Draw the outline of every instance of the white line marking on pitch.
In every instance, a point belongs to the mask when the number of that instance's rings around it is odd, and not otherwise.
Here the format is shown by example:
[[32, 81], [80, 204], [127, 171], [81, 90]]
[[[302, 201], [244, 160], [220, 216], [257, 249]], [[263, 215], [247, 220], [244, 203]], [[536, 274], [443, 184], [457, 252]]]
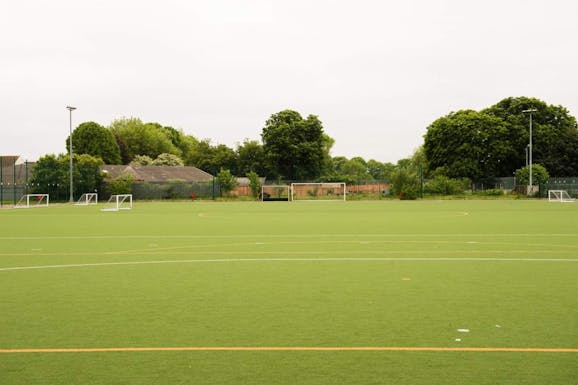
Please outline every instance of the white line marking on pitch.
[[268, 238], [321, 238], [325, 237], [330, 238], [339, 238], [350, 237], [365, 238], [380, 237], [384, 238], [399, 237], [469, 237], [578, 237], [578, 233], [473, 233], [454, 234], [434, 233], [425, 234], [417, 233], [402, 233], [400, 234], [392, 233], [386, 234], [294, 234], [290, 235], [286, 234], [265, 234], [231, 235], [126, 235], [66, 236], [8, 236], [0, 237], [0, 240], [26, 240], [91, 239], [149, 239], [153, 238], [160, 239], [221, 239]]
[[89, 267], [135, 265], [164, 264], [189, 263], [215, 263], [238, 262], [352, 262], [407, 261], [455, 261], [459, 262], [468, 261], [501, 262], [578, 262], [578, 259], [547, 259], [542, 258], [538, 259], [524, 258], [240, 258], [238, 259], [205, 259], [183, 260], [166, 260], [109, 262], [97, 263], [49, 265], [27, 266], [8, 267], [0, 268], [0, 271], [9, 271], [58, 268]]

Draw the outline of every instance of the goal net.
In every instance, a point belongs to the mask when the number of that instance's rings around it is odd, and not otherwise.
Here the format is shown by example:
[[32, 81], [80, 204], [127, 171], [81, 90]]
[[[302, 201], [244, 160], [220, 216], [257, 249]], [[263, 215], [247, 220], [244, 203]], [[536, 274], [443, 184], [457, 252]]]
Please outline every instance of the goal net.
[[262, 186], [261, 190], [260, 197], [262, 201], [289, 201], [290, 197], [290, 185], [268, 185], [266, 186]]
[[337, 183], [291, 183], [291, 201], [346, 201], [346, 183], [341, 182]]
[[101, 209], [101, 211], [111, 211], [128, 210], [132, 209], [132, 194], [121, 194], [117, 195], [112, 195], [107, 202], [104, 208]]
[[577, 200], [574, 198], [570, 197], [570, 196], [566, 190], [549, 190], [548, 193], [548, 198], [549, 202], [574, 202]]
[[98, 202], [98, 194], [96, 193], [84, 193], [79, 199], [76, 203], [76, 205], [96, 205]]
[[21, 208], [42, 207], [49, 207], [49, 194], [24, 194], [20, 199], [14, 206], [16, 208]]

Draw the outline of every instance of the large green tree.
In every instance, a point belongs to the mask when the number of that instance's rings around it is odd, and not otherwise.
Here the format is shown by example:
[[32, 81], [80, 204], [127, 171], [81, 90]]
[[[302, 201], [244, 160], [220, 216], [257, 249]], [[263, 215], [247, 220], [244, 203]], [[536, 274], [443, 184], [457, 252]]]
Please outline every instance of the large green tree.
[[46, 154], [38, 159], [34, 166], [29, 183], [31, 187], [32, 193], [48, 193], [53, 200], [66, 197], [68, 186], [64, 184], [66, 170], [62, 166], [62, 159], [63, 155], [57, 156], [53, 154]]
[[560, 176], [578, 175], [578, 131], [576, 119], [570, 115], [568, 110], [562, 106], [549, 105], [543, 101], [535, 98], [521, 97], [511, 97], [502, 100], [495, 105], [483, 110], [484, 113], [501, 118], [506, 124], [512, 149], [511, 158], [516, 161], [512, 163], [510, 172], [503, 175], [510, 175], [516, 169], [525, 165], [526, 146], [529, 142], [529, 114], [523, 112], [532, 109], [536, 109], [532, 114], [533, 133], [532, 138], [533, 144], [532, 148], [533, 162], [544, 165], [551, 175]]
[[444, 166], [449, 177], [465, 177], [476, 180], [513, 174], [517, 160], [514, 147], [510, 139], [510, 132], [504, 120], [499, 117], [484, 113], [471, 110], [462, 110], [457, 112], [453, 112], [435, 121], [428, 127], [423, 148], [430, 172]]
[[298, 180], [317, 179], [322, 173], [326, 158], [324, 154], [328, 144], [327, 139], [325, 139], [322, 124], [317, 116], [309, 115], [305, 120], [298, 112], [291, 110], [284, 110], [271, 116], [266, 122], [261, 134], [264, 150], [272, 169], [276, 175], [289, 180]]
[[225, 145], [221, 144], [213, 146], [208, 138], [195, 143], [187, 159], [187, 164], [194, 166], [215, 176], [222, 168], [230, 171], [235, 175], [237, 172], [237, 155], [234, 150]]
[[[37, 161], [33, 170], [30, 182], [33, 192], [46, 193], [51, 194], [51, 199], [68, 197], [70, 180], [69, 175], [69, 158], [68, 154], [61, 154], [57, 156], [49, 154], [42, 157]], [[73, 189], [74, 197], [78, 198], [82, 193], [99, 191], [102, 183], [102, 176], [100, 170], [100, 166], [104, 164], [100, 157], [96, 157], [86, 154], [73, 154]]]
[[181, 152], [173, 143], [167, 132], [170, 132], [157, 123], [143, 123], [139, 118], [122, 118], [112, 122], [109, 128], [117, 139], [120, 149], [126, 153], [121, 154], [124, 161], [128, 160], [129, 162], [137, 155], [146, 155], [154, 159], [159, 155], [163, 153], [168, 153], [180, 156]]
[[252, 171], [256, 173], [260, 176], [267, 176], [268, 173], [265, 154], [263, 146], [256, 140], [249, 140], [245, 139], [243, 143], [238, 145], [236, 150], [237, 158], [237, 171], [239, 175], [245, 175]]
[[377, 161], [371, 158], [367, 163], [367, 171], [374, 179], [379, 180], [389, 179], [395, 169], [395, 165], [391, 163], [384, 163]]
[[[99, 124], [91, 121], [82, 123], [72, 132], [73, 152], [79, 154], [88, 154], [96, 157], [100, 157], [106, 164], [121, 164], [120, 150], [117, 142], [112, 132]], [[66, 144], [67, 152], [69, 149], [69, 136], [66, 140]]]

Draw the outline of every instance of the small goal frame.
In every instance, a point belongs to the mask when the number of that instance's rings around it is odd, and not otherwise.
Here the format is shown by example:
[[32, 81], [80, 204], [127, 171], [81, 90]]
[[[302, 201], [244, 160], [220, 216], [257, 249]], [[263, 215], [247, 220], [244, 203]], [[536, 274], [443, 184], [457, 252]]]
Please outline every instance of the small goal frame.
[[98, 194], [96, 193], [85, 193], [81, 195], [81, 196], [75, 204], [76, 205], [85, 206], [90, 205], [94, 205], [98, 204]]
[[104, 208], [101, 209], [101, 211], [111, 211], [128, 210], [132, 210], [133, 206], [132, 194], [114, 194], [116, 195], [111, 195]]
[[49, 194], [24, 194], [14, 206], [14, 208], [24, 208], [45, 207], [49, 207]]
[[548, 201], [550, 202], [554, 202], [571, 203], [576, 202], [576, 199], [571, 197], [570, 196], [566, 190], [548, 190]]
[[[325, 202], [346, 201], [347, 191], [347, 186], [345, 182], [321, 182], [319, 183], [291, 183], [291, 201], [306, 201]], [[306, 190], [305, 195], [303, 195], [303, 188], [310, 185], [314, 190]], [[330, 197], [336, 197], [333, 199]]]

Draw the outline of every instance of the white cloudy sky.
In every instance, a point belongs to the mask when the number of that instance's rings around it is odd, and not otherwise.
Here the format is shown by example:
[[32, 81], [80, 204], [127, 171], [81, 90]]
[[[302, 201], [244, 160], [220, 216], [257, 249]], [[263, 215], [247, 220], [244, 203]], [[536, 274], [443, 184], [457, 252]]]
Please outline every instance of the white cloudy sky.
[[107, 125], [116, 118], [133, 116], [182, 129], [186, 133], [233, 147], [245, 138], [259, 139], [265, 120], [272, 114], [287, 108], [320, 116], [326, 133], [336, 140], [332, 154], [393, 162], [410, 155], [422, 142], [426, 128], [434, 119], [456, 110], [485, 108], [508, 96], [535, 96], [551, 104], [566, 106], [574, 116], [578, 115], [578, 2], [571, 0], [415, 0], [411, 1], [363, 0], [189, 0], [99, 0], [5, 1], [0, 9], [0, 154], [20, 154], [31, 161], [47, 153], [64, 153], [69, 127], [67, 105], [74, 105], [73, 124], [91, 120]]

